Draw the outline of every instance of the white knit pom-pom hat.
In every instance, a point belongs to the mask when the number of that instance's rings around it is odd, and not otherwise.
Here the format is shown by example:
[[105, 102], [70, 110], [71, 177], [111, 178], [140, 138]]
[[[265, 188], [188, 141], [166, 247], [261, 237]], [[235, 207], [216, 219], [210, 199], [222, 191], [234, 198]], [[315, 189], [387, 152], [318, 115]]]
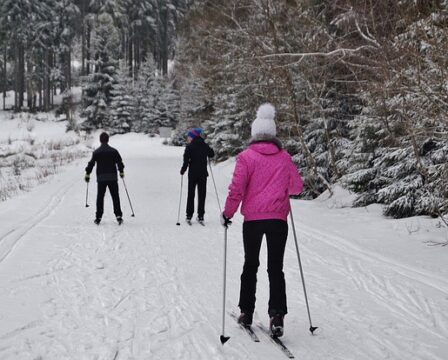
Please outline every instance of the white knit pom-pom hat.
[[275, 113], [275, 109], [273, 105], [269, 103], [265, 103], [260, 106], [257, 111], [257, 115], [255, 120], [253, 121], [251, 129], [251, 134], [253, 138], [260, 135], [267, 135], [275, 137], [276, 135], [276, 125], [274, 121]]

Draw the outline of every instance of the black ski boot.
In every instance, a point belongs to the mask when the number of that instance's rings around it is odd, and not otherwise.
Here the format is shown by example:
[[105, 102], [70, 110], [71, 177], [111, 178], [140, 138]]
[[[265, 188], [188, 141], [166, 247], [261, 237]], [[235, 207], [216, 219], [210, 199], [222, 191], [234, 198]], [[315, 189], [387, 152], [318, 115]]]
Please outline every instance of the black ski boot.
[[192, 225], [191, 218], [187, 217], [186, 219], [186, 223], [191, 226]]
[[253, 318], [253, 314], [249, 313], [244, 313], [242, 312], [239, 317], [238, 316], [237, 322], [244, 327], [249, 328], [252, 324]]
[[101, 218], [96, 218], [94, 221], [95, 224], [98, 225], [100, 224], [101, 220]]
[[197, 217], [197, 222], [202, 225], [205, 226], [204, 219], [203, 217]]
[[277, 338], [283, 336], [284, 330], [284, 320], [283, 322], [284, 316], [281, 314], [276, 314], [270, 317], [270, 326], [271, 336]]
[[121, 216], [117, 216], [116, 218], [119, 226], [120, 225], [123, 223], [123, 220]]

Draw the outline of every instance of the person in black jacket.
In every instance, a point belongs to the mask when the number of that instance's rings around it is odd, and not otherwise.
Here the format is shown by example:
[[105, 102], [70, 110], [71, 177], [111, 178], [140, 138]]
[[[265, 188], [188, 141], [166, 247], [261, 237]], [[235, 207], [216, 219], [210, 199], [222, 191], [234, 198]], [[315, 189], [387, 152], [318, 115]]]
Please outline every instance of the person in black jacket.
[[117, 167], [122, 179], [124, 176], [124, 165], [121, 157], [118, 151], [108, 145], [109, 137], [107, 133], [103, 132], [100, 136], [100, 140], [101, 146], [94, 151], [91, 159], [85, 169], [85, 181], [90, 182], [90, 173], [91, 173], [96, 162], [97, 166], [96, 172], [98, 187], [96, 207], [96, 219], [93, 221], [97, 224], [100, 224], [104, 209], [104, 198], [107, 186], [108, 186], [113, 202], [114, 213], [119, 224], [123, 222], [119, 196], [117, 172]]
[[203, 224], [205, 211], [206, 188], [208, 175], [207, 166], [208, 158], [212, 158], [214, 156], [214, 152], [201, 136], [203, 130], [199, 128], [195, 128], [188, 131], [187, 136], [187, 146], [186, 146], [183, 158], [183, 165], [179, 174], [183, 175], [189, 168], [188, 175], [188, 192], [186, 212], [186, 219], [187, 223], [191, 224], [191, 219], [194, 212], [194, 207], [195, 189], [198, 188], [198, 198], [197, 221]]

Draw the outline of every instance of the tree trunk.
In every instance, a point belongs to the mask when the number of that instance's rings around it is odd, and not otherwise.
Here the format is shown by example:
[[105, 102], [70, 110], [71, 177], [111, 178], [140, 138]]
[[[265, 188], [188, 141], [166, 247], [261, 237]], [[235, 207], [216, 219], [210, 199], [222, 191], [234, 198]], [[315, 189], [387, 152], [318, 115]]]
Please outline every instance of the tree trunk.
[[27, 97], [27, 102], [28, 110], [32, 112], [34, 111], [32, 97], [33, 99], [33, 92], [34, 94], [32, 80], [34, 75], [33, 73], [31, 60], [29, 57], [27, 60], [27, 71], [28, 75], [26, 83]]
[[135, 78], [136, 78], [140, 68], [140, 53], [139, 55], [140, 49], [140, 39], [139, 32], [138, 30], [134, 36], [134, 69], [135, 67], [134, 74]]
[[50, 66], [50, 51], [47, 47], [44, 52], [44, 76], [43, 89], [44, 97], [43, 95], [44, 110], [45, 112], [49, 111], [50, 107], [50, 98], [51, 94], [50, 81], [50, 71], [49, 73]]
[[91, 60], [90, 56], [91, 52], [90, 53], [91, 39], [91, 31], [89, 23], [87, 26], [87, 33], [86, 46], [87, 44], [86, 51], [86, 61], [87, 59], [86, 68], [86, 75], [90, 74], [90, 60]]
[[328, 126], [328, 122], [325, 116], [325, 114], [323, 114], [324, 122], [324, 127], [326, 136], [327, 144], [329, 150], [330, 158], [330, 163], [337, 178], [339, 178], [340, 174], [336, 164], [336, 153], [335, 148], [331, 141], [331, 135]]
[[42, 110], [43, 106], [43, 82], [41, 79], [39, 82], [39, 109]]
[[127, 44], [126, 31], [123, 29], [121, 32], [121, 54], [122, 60], [123, 58], [126, 65], [127, 61]]
[[19, 108], [18, 94], [19, 82], [19, 68], [18, 70], [19, 64], [19, 48], [17, 42], [15, 42], [14, 53], [14, 111], [18, 112]]
[[130, 31], [128, 41], [128, 62], [129, 72], [129, 76], [133, 77], [134, 73], [133, 72], [133, 40], [134, 42], [133, 32], [131, 28]]
[[86, 75], [86, 23], [85, 19], [86, 15], [86, 1], [82, 1], [81, 4], [81, 57], [81, 75], [84, 76]]
[[22, 43], [19, 43], [19, 78], [19, 82], [18, 86], [19, 90], [19, 109], [23, 108], [24, 103], [25, 83], [25, 60], [24, 58], [25, 54], [24, 47]]
[[61, 92], [63, 92], [67, 90], [70, 90], [71, 86], [71, 50], [69, 49], [65, 51], [64, 51], [62, 55], [62, 60], [63, 70], [64, 80], [61, 84]]
[[163, 75], [166, 75], [168, 71], [168, 9], [165, 9], [163, 22], [162, 27], [163, 25], [162, 40], [162, 60], [161, 58], [162, 64], [162, 71]]
[[3, 60], [3, 77], [4, 81], [3, 94], [3, 110], [6, 110], [6, 97], [8, 80], [7, 77], [7, 48], [5, 44], [4, 49]]

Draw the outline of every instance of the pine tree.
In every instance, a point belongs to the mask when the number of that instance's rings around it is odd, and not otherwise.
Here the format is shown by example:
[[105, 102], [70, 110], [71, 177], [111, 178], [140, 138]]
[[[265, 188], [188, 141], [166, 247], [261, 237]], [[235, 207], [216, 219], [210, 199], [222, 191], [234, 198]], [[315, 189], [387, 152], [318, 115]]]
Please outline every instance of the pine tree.
[[106, 14], [101, 14], [98, 18], [98, 25], [95, 30], [94, 45], [96, 52], [94, 63], [95, 72], [89, 76], [88, 81], [83, 92], [83, 98], [84, 110], [83, 115], [87, 118], [82, 127], [87, 130], [104, 127], [110, 127], [111, 121], [109, 106], [112, 100], [112, 92], [116, 79], [116, 58], [118, 57], [119, 41], [119, 37], [110, 15]]
[[117, 75], [117, 81], [112, 92], [113, 98], [111, 104], [111, 116], [112, 118], [109, 125], [113, 133], [124, 133], [130, 131], [132, 123], [132, 116], [135, 104], [135, 100], [133, 94], [132, 80], [128, 74], [128, 69], [125, 64], [122, 64], [119, 69]]
[[236, 91], [235, 93], [218, 95], [214, 100], [214, 111], [211, 116], [211, 120], [204, 122], [204, 131], [208, 138], [211, 146], [215, 149], [215, 157], [217, 161], [221, 161], [237, 154], [244, 149], [246, 145], [246, 141], [250, 136], [250, 125], [254, 118], [254, 113], [250, 113], [250, 109], [244, 109], [239, 102], [242, 98]]
[[152, 132], [153, 124], [156, 112], [155, 105], [154, 107], [156, 97], [158, 92], [158, 83], [156, 79], [156, 68], [154, 63], [151, 59], [142, 64], [138, 72], [134, 85], [133, 90], [134, 106], [132, 118], [132, 131], [148, 133]]
[[174, 82], [170, 81], [166, 78], [161, 77], [159, 82], [160, 86], [160, 92], [155, 104], [154, 103], [157, 113], [157, 118], [154, 119], [153, 124], [153, 128], [156, 132], [159, 127], [165, 127], [174, 128], [177, 123], [178, 123], [180, 114], [180, 98], [178, 90], [174, 86]]

